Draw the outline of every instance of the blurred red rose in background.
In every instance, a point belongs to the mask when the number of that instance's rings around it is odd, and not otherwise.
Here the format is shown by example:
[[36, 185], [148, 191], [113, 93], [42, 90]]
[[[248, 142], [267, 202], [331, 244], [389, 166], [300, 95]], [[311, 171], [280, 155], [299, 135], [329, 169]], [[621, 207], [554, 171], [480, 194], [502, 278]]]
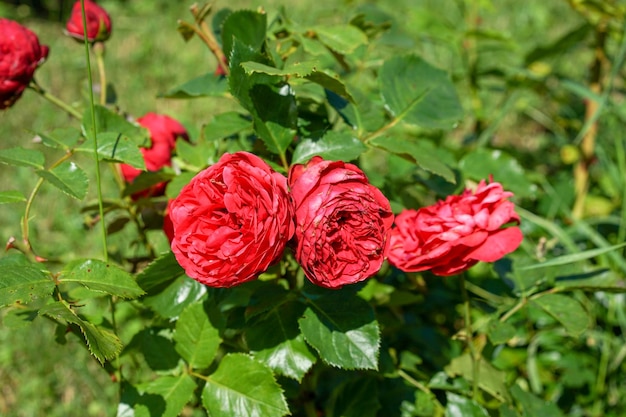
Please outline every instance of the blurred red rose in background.
[[383, 261], [387, 234], [393, 224], [393, 215], [388, 201], [378, 189], [370, 184], [364, 173], [355, 165], [339, 161], [328, 161], [315, 156], [305, 165], [293, 165], [289, 173], [289, 179], [296, 218], [296, 258], [302, 267], [308, 279], [317, 285], [328, 288], [335, 288], [365, 280], [379, 271]]
[[16, 22], [5, 18], [0, 18], [0, 109], [10, 108], [21, 96], [24, 90], [30, 83], [37, 68], [47, 57], [49, 50], [47, 46], [40, 44], [37, 36], [30, 30]]
[[173, 226], [174, 236], [171, 246], [177, 260], [189, 276], [204, 284], [214, 287], [230, 287], [254, 279], [280, 258], [287, 243], [294, 233], [293, 210], [288, 194], [286, 177], [272, 170], [261, 158], [246, 152], [237, 152], [233, 154], [224, 154], [218, 162], [196, 175], [169, 205], [169, 215]]
[[523, 238], [520, 228], [515, 226], [503, 227], [511, 223], [517, 225], [520, 221], [519, 215], [514, 211], [514, 204], [507, 199], [514, 194], [503, 190], [501, 183], [493, 182], [487, 185], [483, 179], [474, 192], [467, 189], [460, 195], [450, 196], [434, 205], [416, 210], [405, 210], [395, 218], [395, 226], [390, 235], [387, 256], [391, 264], [405, 272], [414, 272], [430, 270], [436, 275], [447, 276], [456, 274], [466, 270], [480, 261], [493, 262], [516, 249], [520, 244]]
[[[174, 119], [168, 116], [154, 113], [148, 113], [144, 116], [137, 119], [138, 123], [149, 130], [150, 134], [151, 146], [148, 148], [141, 148], [147, 171], [157, 171], [166, 166], [171, 166], [171, 162], [172, 154], [175, 149], [177, 139], [182, 138], [185, 140], [189, 140], [187, 132], [184, 126]], [[163, 195], [165, 190], [166, 183], [162, 182], [153, 186], [146, 190], [133, 194], [133, 198], [156, 196]], [[127, 183], [132, 183], [135, 179], [143, 171], [126, 164], [121, 164], [120, 168], [124, 179]]]
[[[110, 37], [112, 28], [111, 19], [106, 10], [91, 0], [84, 0], [87, 30], [87, 38], [89, 42], [104, 41]], [[70, 36], [82, 42], [84, 38], [81, 1], [79, 0], [74, 3], [70, 17], [66, 25], [66, 33]]]

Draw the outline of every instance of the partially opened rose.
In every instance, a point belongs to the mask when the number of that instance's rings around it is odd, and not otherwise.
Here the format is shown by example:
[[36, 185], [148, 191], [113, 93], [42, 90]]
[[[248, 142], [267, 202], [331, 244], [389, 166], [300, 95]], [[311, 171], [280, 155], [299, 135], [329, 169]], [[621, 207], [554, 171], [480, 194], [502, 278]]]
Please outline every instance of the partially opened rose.
[[289, 182], [296, 212], [296, 258], [310, 281], [322, 287], [335, 288], [365, 280], [379, 271], [383, 261], [387, 234], [393, 222], [393, 215], [388, 201], [378, 189], [370, 184], [364, 173], [355, 165], [338, 161], [328, 161], [315, 156], [307, 165], [294, 165], [289, 171]]
[[[85, 11], [87, 31], [87, 38], [89, 42], [104, 41], [110, 37], [112, 28], [111, 19], [106, 10], [91, 0], [84, 0]], [[81, 1], [77, 0], [73, 6], [70, 17], [66, 25], [66, 33], [70, 36], [82, 42], [84, 38], [84, 30], [82, 16], [82, 10]]]
[[177, 260], [189, 276], [206, 285], [216, 287], [230, 287], [254, 279], [280, 258], [287, 243], [294, 233], [293, 210], [288, 194], [286, 177], [272, 170], [261, 158], [246, 152], [223, 155], [218, 162], [196, 175], [181, 191], [178, 197], [169, 204], [169, 215], [173, 226], [174, 236], [171, 246]]
[[49, 51], [48, 47], [40, 44], [38, 38], [33, 32], [16, 22], [5, 18], [0, 18], [0, 109], [10, 108], [20, 97], [33, 78], [34, 72], [47, 56]]
[[432, 271], [435, 275], [448, 276], [462, 272], [480, 261], [493, 262], [516, 249], [520, 244], [523, 238], [520, 228], [516, 226], [520, 221], [519, 215], [514, 211], [514, 204], [507, 199], [514, 194], [503, 190], [501, 183], [493, 182], [487, 185], [483, 179], [475, 191], [466, 190], [460, 195], [450, 196], [434, 205], [416, 210], [406, 210], [396, 217], [395, 226], [390, 235], [387, 255], [390, 263], [405, 272]]
[[[171, 166], [172, 153], [175, 149], [176, 141], [180, 138], [188, 141], [188, 135], [185, 127], [176, 120], [168, 116], [154, 113], [149, 113], [137, 119], [138, 123], [149, 130], [151, 143], [150, 147], [141, 149], [144, 159], [147, 171], [157, 171], [166, 166]], [[156, 196], [163, 195], [166, 183], [160, 183], [151, 187], [147, 190], [133, 194], [133, 198]], [[122, 164], [120, 167], [124, 180], [131, 184], [142, 171], [127, 164]]]

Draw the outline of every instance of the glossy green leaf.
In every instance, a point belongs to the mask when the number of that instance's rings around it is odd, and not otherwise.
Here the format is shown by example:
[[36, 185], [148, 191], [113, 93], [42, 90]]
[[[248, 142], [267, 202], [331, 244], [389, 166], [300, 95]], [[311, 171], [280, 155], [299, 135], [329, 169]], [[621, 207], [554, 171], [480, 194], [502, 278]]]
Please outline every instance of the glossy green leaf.
[[231, 13], [226, 17], [222, 26], [222, 45], [224, 53], [227, 57], [230, 56], [233, 48], [233, 38], [236, 38], [238, 41], [256, 51], [260, 51], [262, 46], [265, 42], [267, 23], [267, 15], [264, 13], [260, 13], [248, 10], [241, 10]]
[[45, 155], [40, 151], [31, 149], [27, 149], [19, 147], [13, 147], [15, 148], [0, 149], [0, 162], [10, 165], [31, 167], [39, 169], [43, 169], [45, 162]]
[[85, 172], [77, 165], [74, 162], [66, 161], [50, 170], [39, 170], [35, 172], [64, 193], [81, 201], [86, 196], [88, 188], [88, 178]]
[[179, 366], [180, 356], [176, 351], [168, 329], [166, 332], [161, 329], [148, 327], [135, 334], [130, 342], [125, 349], [126, 351], [136, 349], [142, 354], [149, 368], [155, 371], [165, 371], [172, 370]]
[[26, 197], [19, 191], [13, 190], [10, 190], [6, 191], [0, 191], [0, 204], [16, 203], [26, 201]]
[[184, 374], [177, 376], [162, 376], [157, 379], [139, 387], [141, 394], [134, 405], [134, 417], [175, 417], [180, 415], [184, 407], [192, 398], [196, 385], [193, 379], [188, 374]]
[[343, 82], [337, 74], [328, 69], [317, 69], [310, 74], [304, 77], [308, 80], [321, 86], [346, 99], [351, 102], [354, 102], [354, 99], [347, 89]]
[[593, 258], [606, 253], [611, 252], [624, 247], [626, 243], [619, 244], [607, 247], [593, 249], [572, 254], [566, 255], [551, 259], [545, 262], [543, 262], [518, 268], [521, 271], [556, 266], [565, 265]]
[[[497, 369], [489, 362], [484, 358], [480, 358], [478, 365], [478, 386], [487, 393], [502, 402], [509, 401], [509, 394], [506, 383], [506, 373]], [[450, 377], [461, 376], [466, 380], [471, 382], [474, 377], [471, 354], [467, 353], [453, 359], [445, 369], [446, 372]]]
[[[120, 134], [128, 138], [138, 146], [149, 146], [149, 133], [147, 129], [132, 123], [122, 116], [103, 106], [95, 105], [95, 112], [96, 129], [99, 134], [106, 132]], [[93, 139], [93, 120], [90, 108], [84, 112], [82, 124], [87, 134], [88, 139]]]
[[51, 276], [36, 265], [32, 264], [21, 256], [10, 256], [0, 259], [0, 307], [16, 303], [25, 304], [47, 297], [53, 292], [55, 286]]
[[459, 162], [459, 167], [466, 176], [477, 181], [488, 178], [491, 174], [494, 180], [502, 183], [505, 189], [512, 191], [518, 198], [529, 197], [534, 197], [538, 188], [527, 179], [525, 171], [516, 159], [510, 155], [502, 151], [498, 150], [478, 149], [464, 156]]
[[391, 136], [384, 136], [373, 139], [369, 144], [388, 151], [394, 154], [402, 156], [406, 155], [420, 167], [425, 170], [440, 176], [450, 183], [455, 183], [455, 177], [454, 173], [446, 164], [439, 160], [435, 154], [430, 151], [428, 147], [421, 144], [419, 140], [417, 141]]
[[47, 305], [39, 310], [39, 315], [45, 315], [53, 318], [57, 320], [62, 320], [68, 323], [77, 325], [82, 333], [86, 341], [89, 350], [99, 362], [103, 363], [114, 358], [121, 352], [122, 344], [118, 337], [112, 332], [104, 328], [98, 327], [93, 324], [78, 317], [75, 312], [62, 302], [56, 302]]
[[219, 335], [218, 329], [213, 326], [202, 303], [195, 303], [188, 306], [180, 315], [176, 324], [174, 339], [176, 343], [176, 350], [187, 362], [192, 368], [201, 369], [208, 367], [215, 357], [218, 348], [222, 340]]
[[427, 128], [440, 129], [451, 129], [463, 118], [463, 110], [454, 86], [446, 72], [431, 65], [419, 57], [412, 55], [394, 57], [385, 62], [379, 72], [379, 82], [382, 96], [387, 108], [395, 118]]
[[281, 303], [274, 302], [274, 308], [264, 314], [258, 316], [247, 324], [245, 335], [248, 346], [255, 358], [264, 363], [277, 373], [300, 381], [304, 375], [313, 365], [316, 361], [316, 357], [309, 349], [298, 327], [298, 319], [304, 310], [304, 305], [295, 302]]
[[69, 127], [71, 128], [62, 128], [54, 129], [52, 132], [48, 133], [37, 132], [37, 135], [41, 138], [44, 145], [54, 148], [63, 149], [67, 150], [74, 147], [80, 138], [82, 133], [78, 129]]
[[355, 160], [367, 149], [365, 145], [355, 137], [347, 132], [339, 132], [329, 131], [320, 140], [304, 139], [299, 142], [294, 151], [292, 159], [292, 164], [299, 164], [308, 162], [313, 156], [320, 156], [328, 160], [337, 160], [350, 161]]
[[521, 406], [524, 417], [536, 417], [540, 416], [559, 417], [563, 417], [563, 414], [556, 403], [546, 401], [524, 390], [516, 384], [510, 390], [512, 395]]
[[590, 317], [580, 302], [572, 297], [561, 294], [546, 294], [531, 301], [532, 304], [540, 308], [563, 325], [566, 331], [571, 335], [575, 337], [582, 335], [590, 326]]
[[93, 291], [97, 291], [120, 297], [129, 299], [136, 298], [145, 293], [130, 274], [118, 266], [95, 259], [79, 259], [67, 263], [59, 275], [58, 280], [62, 283], [78, 283]]
[[187, 306], [204, 298], [207, 294], [207, 290], [205, 286], [183, 274], [177, 278], [161, 291], [153, 295], [143, 299], [144, 304], [164, 318], [177, 318]]
[[215, 372], [209, 376], [202, 392], [202, 402], [211, 417], [253, 416], [281, 417], [290, 413], [281, 389], [268, 367], [243, 354], [236, 353], [227, 355], [223, 358]]
[[447, 403], [445, 413], [445, 417], [489, 417], [490, 415], [485, 408], [473, 399], [461, 396], [452, 392], [446, 392]]
[[356, 417], [376, 417], [381, 405], [379, 399], [378, 387], [376, 378], [369, 376], [363, 376], [348, 381], [339, 388], [334, 390], [333, 395], [327, 409], [327, 416]]
[[385, 114], [383, 106], [372, 102], [364, 93], [357, 89], [351, 89], [351, 94], [353, 98], [353, 103], [346, 99], [329, 90], [326, 91], [328, 101], [339, 113], [346, 122], [356, 130], [358, 135], [362, 135], [366, 132], [372, 132], [382, 127], [385, 121]]
[[252, 120], [237, 112], [226, 112], [213, 116], [211, 120], [206, 124], [203, 130], [205, 141], [213, 141], [235, 135], [244, 130], [252, 128]]
[[379, 328], [372, 307], [362, 299], [354, 295], [347, 296], [344, 292], [339, 291], [327, 294], [319, 298], [307, 300], [309, 305], [299, 323], [300, 328], [306, 340], [318, 353], [322, 360], [331, 365], [346, 369], [378, 369], [378, 361], [380, 338]]
[[174, 254], [170, 251], [158, 257], [153, 261], [142, 271], [136, 276], [136, 283], [145, 291], [149, 293], [155, 288], [165, 283], [173, 281], [176, 278], [184, 274], [184, 270], [180, 266], [176, 260]]
[[212, 72], [210, 72], [186, 82], [183, 84], [172, 89], [161, 95], [162, 98], [179, 99], [185, 99], [221, 96], [227, 93], [228, 86], [228, 82], [226, 78], [217, 76]]
[[[120, 133], [110, 132], [103, 132], [98, 135], [98, 159], [103, 161], [124, 163], [144, 171], [146, 168], [143, 156], [135, 141]], [[79, 146], [76, 151], [88, 153], [92, 155], [94, 154], [93, 138], [90, 138]]]
[[319, 63], [318, 61], [300, 61], [288, 64], [284, 68], [280, 69], [259, 63], [250, 61], [241, 63], [242, 68], [243, 67], [247, 74], [257, 73], [261, 73], [278, 76], [284, 76], [305, 77], [315, 70]]
[[330, 49], [340, 54], [345, 55], [351, 54], [359, 47], [368, 43], [367, 35], [357, 28], [357, 27], [349, 25], [338, 25], [336, 26], [316, 26], [311, 29], [316, 35], [319, 40]]

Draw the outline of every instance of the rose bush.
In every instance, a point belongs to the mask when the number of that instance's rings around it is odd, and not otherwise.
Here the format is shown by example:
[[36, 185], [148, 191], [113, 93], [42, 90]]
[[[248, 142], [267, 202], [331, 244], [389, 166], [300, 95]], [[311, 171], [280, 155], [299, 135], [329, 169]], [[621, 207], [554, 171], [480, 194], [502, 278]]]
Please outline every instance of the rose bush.
[[[177, 139], [181, 138], [188, 141], [189, 137], [185, 127], [176, 120], [168, 116], [154, 113], [149, 113], [137, 119], [138, 123], [149, 130], [151, 145], [149, 148], [141, 148], [147, 171], [157, 171], [166, 166], [171, 166], [172, 153], [175, 149]], [[166, 183], [162, 182], [151, 187], [150, 189], [133, 194], [133, 198], [163, 195], [165, 189]], [[127, 164], [122, 164], [120, 167], [123, 178], [127, 183], [132, 183], [135, 179], [142, 171]]]
[[383, 261], [387, 234], [393, 222], [393, 215], [388, 201], [378, 189], [370, 184], [364, 173], [355, 165], [339, 161], [329, 161], [315, 156], [305, 165], [295, 165], [290, 169], [289, 178], [296, 218], [296, 258], [310, 281], [325, 288], [340, 288], [345, 285], [365, 280], [379, 271]]
[[246, 152], [237, 152], [233, 154], [224, 154], [218, 162], [196, 175], [169, 205], [169, 214], [173, 226], [174, 236], [171, 246], [177, 260], [189, 276], [206, 285], [216, 287], [230, 287], [254, 279], [280, 258], [287, 243], [294, 233], [293, 210], [288, 195], [286, 177], [272, 170], [261, 158]]
[[[87, 38], [89, 42], [105, 41], [111, 36], [112, 25], [110, 17], [106, 10], [91, 0], [84, 0], [87, 29]], [[80, 1], [76, 1], [73, 6], [71, 14], [66, 26], [66, 33], [70, 36], [82, 42], [84, 37], [84, 31], [82, 17], [82, 9]]]
[[0, 109], [11, 107], [21, 96], [24, 90], [30, 83], [37, 68], [47, 57], [49, 50], [47, 46], [40, 44], [38, 38], [33, 32], [14, 21], [0, 17]]
[[462, 272], [480, 261], [493, 262], [516, 249], [524, 238], [519, 227], [502, 227], [510, 223], [519, 224], [520, 220], [519, 216], [514, 210], [514, 204], [507, 199], [514, 194], [503, 190], [501, 183], [493, 182], [487, 184], [483, 179], [474, 192], [467, 189], [460, 195], [450, 196], [434, 205], [416, 210], [405, 210], [396, 217], [395, 226], [390, 234], [387, 256], [390, 263], [405, 272], [414, 272], [430, 270], [436, 275], [447, 276]]

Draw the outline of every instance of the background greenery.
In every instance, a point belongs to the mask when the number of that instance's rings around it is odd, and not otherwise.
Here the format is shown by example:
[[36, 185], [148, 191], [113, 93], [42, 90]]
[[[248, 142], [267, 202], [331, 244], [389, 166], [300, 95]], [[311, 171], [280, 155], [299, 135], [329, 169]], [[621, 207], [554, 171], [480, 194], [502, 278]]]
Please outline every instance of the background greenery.
[[[380, 50], [370, 52], [373, 60], [399, 53], [414, 52], [452, 74], [468, 117], [449, 135], [438, 139], [462, 161], [465, 150], [475, 150], [487, 144], [506, 153], [501, 159], [493, 158], [512, 184], [519, 202], [541, 214], [547, 222], [568, 228], [568, 211], [575, 199], [572, 183], [576, 139], [585, 122], [585, 98], [589, 98], [590, 68], [594, 61], [594, 14], [574, 7], [579, 1], [455, 0], [388, 0], [374, 3], [393, 17], [391, 30], [376, 44]], [[176, 20], [188, 18], [186, 1], [112, 1], [100, 1], [113, 17], [113, 36], [107, 43], [106, 63], [109, 80], [115, 85], [120, 110], [135, 118], [151, 111], [168, 114], [181, 121], [194, 137], [211, 115], [228, 110], [233, 101], [216, 99], [176, 100], [157, 98], [162, 93], [216, 67], [214, 57], [198, 42], [185, 43], [176, 32]], [[61, 348], [55, 342], [54, 327], [39, 319], [25, 329], [0, 328], [0, 415], [17, 416], [109, 415], [118, 402], [116, 388], [80, 343], [72, 338]], [[530, 380], [553, 381], [543, 397], [557, 400], [572, 415], [602, 415], [609, 407], [617, 417], [625, 405], [619, 395], [624, 386], [621, 362], [625, 356], [623, 332], [626, 327], [623, 297], [598, 293], [578, 296], [595, 320], [589, 333], [575, 340], [548, 333], [536, 333], [538, 368], [528, 366], [528, 351], [505, 346], [498, 364], [501, 368], [531, 373]], [[620, 157], [624, 152], [621, 69], [609, 79], [614, 88], [611, 107], [602, 113], [596, 160], [591, 172], [593, 181], [585, 215], [588, 227], [567, 232], [581, 249], [587, 249], [587, 241], [619, 243], [624, 239], [623, 193], [626, 169]], [[83, 47], [61, 34], [70, 2], [47, 2], [52, 11], [45, 20], [24, 2], [18, 4], [0, 3], [0, 15], [19, 20], [38, 34], [41, 42], [50, 46], [50, 58], [35, 74], [40, 84], [68, 102], [84, 99], [86, 83]], [[98, 233], [85, 233], [84, 218], [75, 215], [81, 204], [65, 197], [49, 186], [39, 195], [34, 209], [33, 238], [41, 252], [53, 257], [86, 256], [101, 252]], [[0, 138], [3, 148], [25, 144], [39, 133], [64, 125], [58, 109], [28, 91], [13, 108], [0, 114]], [[290, 17], [304, 24], [343, 22], [355, 9], [369, 5], [364, 1], [282, 1], [250, 2], [236, 0], [216, 3], [216, 8], [264, 8], [272, 16], [280, 5], [288, 7]], [[432, 296], [424, 306], [432, 322], [453, 327], [445, 307], [459, 301], [451, 296], [457, 289], [443, 282], [429, 283]], [[36, 181], [29, 170], [0, 165], [0, 178], [11, 178], [0, 183], [0, 189], [30, 190]], [[557, 242], [532, 238], [538, 224], [526, 223], [524, 250], [542, 260], [546, 253], [560, 254]], [[4, 241], [19, 232], [20, 210], [10, 205], [0, 206], [0, 238]], [[619, 26], [610, 32], [606, 44], [607, 60], [618, 58], [622, 32]], [[400, 180], [407, 172], [398, 160], [385, 175]], [[478, 153], [464, 163], [480, 167], [494, 155]], [[127, 245], [131, 231], [114, 236], [111, 247]], [[438, 354], [421, 345], [426, 361], [436, 364]], [[615, 22], [624, 14], [622, 2], [605, 2], [615, 6]], [[447, 356], [460, 346], [451, 342], [443, 348]], [[543, 375], [532, 375], [533, 369], [541, 369]]]

